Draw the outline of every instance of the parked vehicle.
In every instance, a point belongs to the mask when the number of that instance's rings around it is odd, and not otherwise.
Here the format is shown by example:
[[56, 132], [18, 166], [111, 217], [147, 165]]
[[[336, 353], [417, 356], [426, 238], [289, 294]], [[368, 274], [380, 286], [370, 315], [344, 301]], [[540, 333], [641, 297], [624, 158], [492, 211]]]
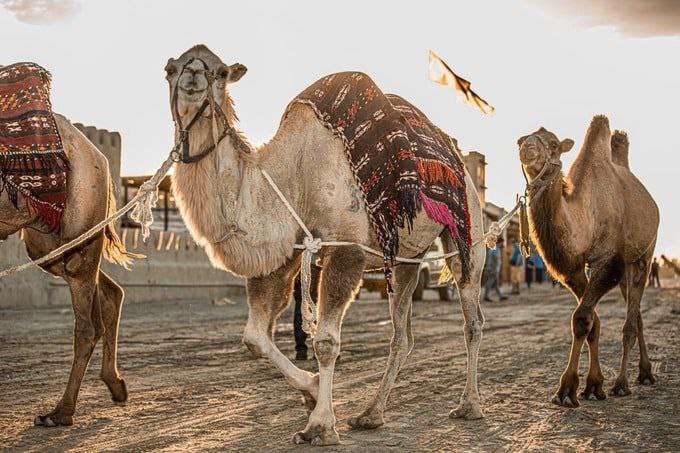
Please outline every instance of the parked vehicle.
[[[434, 289], [438, 291], [441, 300], [449, 301], [455, 299], [455, 288], [452, 282], [441, 286], [438, 282], [445, 265], [445, 259], [440, 259], [433, 261], [428, 261], [420, 264], [419, 279], [415, 290], [413, 294], [413, 300], [418, 301], [423, 299], [423, 294], [425, 289]], [[375, 292], [380, 292], [383, 298], [387, 298], [387, 289], [383, 271], [367, 271], [363, 277], [363, 287], [366, 291]], [[428, 251], [425, 256], [426, 258], [439, 256], [445, 254], [441, 240], [437, 238]]]

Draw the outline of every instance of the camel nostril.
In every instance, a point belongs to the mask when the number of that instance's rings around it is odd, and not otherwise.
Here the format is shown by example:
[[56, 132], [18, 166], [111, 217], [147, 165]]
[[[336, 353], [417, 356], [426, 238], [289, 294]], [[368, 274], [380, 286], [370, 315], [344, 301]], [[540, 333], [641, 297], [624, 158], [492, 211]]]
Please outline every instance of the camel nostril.
[[520, 150], [520, 160], [525, 163], [529, 163], [534, 161], [538, 157], [538, 153], [535, 146], [523, 146]]

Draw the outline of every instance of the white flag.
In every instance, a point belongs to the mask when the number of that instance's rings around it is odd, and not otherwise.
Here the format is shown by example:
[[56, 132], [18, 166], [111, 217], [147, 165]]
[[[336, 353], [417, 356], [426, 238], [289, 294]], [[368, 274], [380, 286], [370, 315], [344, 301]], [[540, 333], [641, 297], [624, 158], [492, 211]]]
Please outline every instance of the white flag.
[[429, 79], [437, 83], [453, 87], [457, 92], [461, 101], [466, 104], [474, 107], [486, 114], [493, 114], [495, 109], [479, 96], [471, 89], [471, 83], [455, 74], [449, 66], [437, 55], [431, 50], [429, 50]]

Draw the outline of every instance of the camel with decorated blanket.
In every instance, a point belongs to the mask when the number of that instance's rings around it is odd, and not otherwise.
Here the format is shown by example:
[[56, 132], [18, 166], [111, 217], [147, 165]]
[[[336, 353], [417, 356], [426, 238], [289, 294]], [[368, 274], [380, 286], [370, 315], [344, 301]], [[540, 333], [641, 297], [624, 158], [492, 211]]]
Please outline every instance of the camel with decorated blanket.
[[[18, 63], [0, 68], [0, 197], [0, 241], [21, 230], [29, 257], [35, 259], [42, 257], [81, 235], [116, 209], [107, 160], [90, 141], [63, 116], [52, 113], [49, 97], [50, 74], [34, 63]], [[35, 424], [45, 426], [72, 425], [76, 402], [84, 374], [96, 343], [103, 338], [103, 348], [101, 377], [108, 387], [114, 402], [125, 402], [128, 395], [125, 382], [117, 370], [117, 343], [119, 319], [124, 295], [122, 288], [100, 268], [101, 257], [126, 267], [136, 255], [128, 253], [110, 224], [84, 243], [42, 265], [42, 269], [65, 280], [69, 287], [75, 319], [72, 366], [65, 392], [53, 412], [35, 417]]]
[[[266, 357], [295, 389], [301, 391], [310, 412], [306, 427], [294, 435], [294, 442], [324, 445], [339, 443], [332, 401], [333, 372], [340, 349], [342, 320], [361, 283], [362, 274], [366, 268], [384, 268], [393, 290], [389, 299], [393, 333], [384, 378], [363, 412], [348, 421], [353, 428], [380, 427], [391, 388], [414, 343], [411, 327], [411, 296], [418, 279], [418, 263], [399, 260], [422, 257], [437, 236], [443, 239], [450, 269], [455, 269], [463, 314], [467, 357], [467, 381], [460, 403], [451, 413], [451, 417], [482, 418], [477, 384], [477, 360], [484, 320], [479, 305], [480, 281], [485, 255], [481, 206], [475, 188], [461, 161], [456, 143], [434, 125], [417, 109], [397, 96], [383, 94], [364, 73], [340, 73], [325, 77], [296, 97], [287, 108], [274, 139], [259, 147], [252, 147], [236, 127], [237, 116], [227, 86], [243, 77], [247, 68], [239, 63], [228, 65], [206, 47], [199, 44], [166, 64], [176, 141], [181, 145], [175, 156], [173, 190], [181, 213], [194, 239], [204, 247], [214, 266], [247, 278], [249, 314], [243, 337], [244, 344], [258, 357]], [[288, 305], [296, 276], [305, 265], [303, 257], [312, 248], [322, 266], [316, 314], [310, 321], [319, 373], [314, 375], [295, 366], [273, 343], [277, 318]], [[301, 254], [301, 243], [309, 249]]]

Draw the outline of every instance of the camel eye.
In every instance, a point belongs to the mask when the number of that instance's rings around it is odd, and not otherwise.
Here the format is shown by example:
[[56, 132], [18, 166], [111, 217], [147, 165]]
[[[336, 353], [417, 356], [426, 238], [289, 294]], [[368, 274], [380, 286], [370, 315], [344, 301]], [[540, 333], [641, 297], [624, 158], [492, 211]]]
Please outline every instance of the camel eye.
[[554, 141], [551, 141], [550, 144], [551, 149], [557, 149], [558, 145], [558, 142]]
[[173, 76], [177, 71], [178, 70], [174, 67], [175, 66], [170, 64], [166, 66], [165, 70], [168, 77]]
[[229, 75], [229, 68], [226, 66], [222, 66], [218, 71], [218, 76], [221, 78], [227, 78]]

